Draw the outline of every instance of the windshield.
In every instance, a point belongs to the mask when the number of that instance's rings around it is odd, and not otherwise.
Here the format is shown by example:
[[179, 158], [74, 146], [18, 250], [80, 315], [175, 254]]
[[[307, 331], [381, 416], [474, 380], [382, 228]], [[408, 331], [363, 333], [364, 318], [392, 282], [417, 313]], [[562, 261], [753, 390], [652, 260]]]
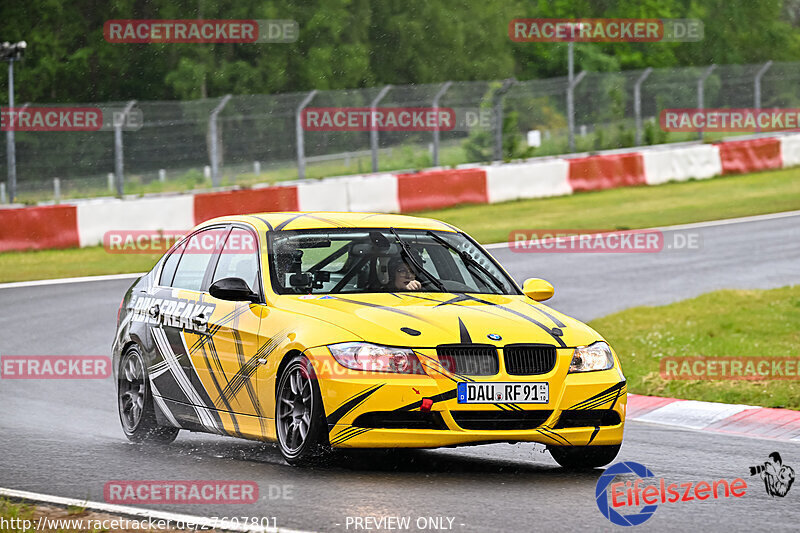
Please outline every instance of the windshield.
[[335, 230], [311, 230], [274, 232], [269, 234], [269, 261], [274, 290], [279, 294], [329, 294], [420, 291], [438, 292], [493, 294], [520, 294], [513, 282], [481, 248], [462, 233], [398, 229], [339, 229]]

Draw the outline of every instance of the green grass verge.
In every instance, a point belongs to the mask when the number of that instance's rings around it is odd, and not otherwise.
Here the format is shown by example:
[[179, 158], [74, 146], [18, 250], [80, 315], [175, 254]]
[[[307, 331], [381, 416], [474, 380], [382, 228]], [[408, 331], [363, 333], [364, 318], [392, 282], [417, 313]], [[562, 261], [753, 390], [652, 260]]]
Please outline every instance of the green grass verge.
[[628, 389], [631, 393], [707, 401], [800, 409], [800, 381], [783, 380], [767, 381], [663, 380], [659, 372], [661, 358], [669, 356], [746, 357], [800, 357], [800, 285], [770, 290], [725, 290], [708, 293], [696, 298], [664, 306], [632, 308], [591, 322], [591, 326], [604, 336], [619, 355], [628, 383]]
[[[800, 168], [794, 168], [707, 180], [581, 193], [562, 197], [524, 200], [488, 205], [468, 205], [420, 213], [456, 225], [483, 243], [505, 241], [513, 229], [633, 229], [687, 223], [800, 209]], [[76, 250], [58, 250], [0, 253], [0, 282], [145, 271], [157, 261], [157, 256], [143, 255], [109, 254], [99, 247]]]
[[25, 281], [31, 280], [140, 272], [148, 271], [156, 262], [161, 254], [108, 254], [102, 246], [74, 249], [0, 253], [0, 282]]

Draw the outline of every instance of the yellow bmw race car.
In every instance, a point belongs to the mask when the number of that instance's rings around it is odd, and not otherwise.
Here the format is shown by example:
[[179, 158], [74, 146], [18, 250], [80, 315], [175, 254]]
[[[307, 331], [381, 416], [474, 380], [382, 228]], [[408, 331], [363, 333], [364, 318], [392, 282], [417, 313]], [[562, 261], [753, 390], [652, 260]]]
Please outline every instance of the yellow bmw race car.
[[274, 213], [216, 218], [200, 225], [170, 249], [149, 273], [136, 280], [120, 305], [113, 355], [120, 418], [125, 435], [133, 441], [171, 442], [182, 429], [260, 440], [274, 440], [289, 464], [305, 464], [332, 448], [428, 448], [486, 443], [530, 441], [545, 444], [558, 464], [571, 468], [596, 467], [611, 463], [621, 446], [626, 405], [626, 383], [617, 356], [600, 335], [587, 326], [540, 303], [553, 295], [553, 286], [540, 279], [528, 279], [521, 289], [484, 249], [457, 228], [435, 220], [398, 215], [323, 213]]

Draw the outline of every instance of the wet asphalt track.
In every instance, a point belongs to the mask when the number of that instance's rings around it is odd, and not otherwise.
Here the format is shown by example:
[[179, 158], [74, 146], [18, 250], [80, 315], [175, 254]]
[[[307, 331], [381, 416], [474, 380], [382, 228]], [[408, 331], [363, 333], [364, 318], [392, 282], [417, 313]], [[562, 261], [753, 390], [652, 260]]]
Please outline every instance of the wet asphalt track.
[[[0, 486], [102, 502], [105, 481], [117, 479], [252, 479], [260, 485], [261, 500], [253, 505], [160, 505], [153, 508], [203, 516], [275, 516], [279, 526], [314, 531], [357, 531], [346, 527], [348, 516], [411, 516], [412, 531], [418, 517], [452, 517], [452, 531], [587, 531], [620, 530], [601, 515], [594, 501], [595, 482], [602, 471], [572, 474], [558, 469], [548, 454], [529, 444], [484, 446], [447, 450], [341, 454], [331, 466], [305, 470], [286, 466], [274, 445], [184, 432], [172, 446], [152, 447], [129, 444], [119, 428], [112, 380], [0, 380]], [[681, 230], [701, 234], [701, 249], [650, 254], [520, 254], [500, 249], [491, 250], [518, 280], [531, 276], [547, 278], [557, 289], [551, 305], [584, 321], [632, 306], [668, 303], [720, 288], [768, 288], [800, 283], [800, 215], [788, 217]], [[800, 474], [800, 444], [719, 435], [630, 422], [619, 459], [641, 462], [669, 483], [743, 477], [751, 481], [745, 498], [660, 505], [654, 516], [636, 531], [796, 531], [800, 520], [800, 480], [784, 499], [768, 497], [760, 481], [748, 476], [748, 466], [761, 463], [774, 450]], [[108, 355], [119, 300], [130, 280], [0, 289], [0, 354]], [[288, 491], [288, 499], [269, 499], [279, 487]]]

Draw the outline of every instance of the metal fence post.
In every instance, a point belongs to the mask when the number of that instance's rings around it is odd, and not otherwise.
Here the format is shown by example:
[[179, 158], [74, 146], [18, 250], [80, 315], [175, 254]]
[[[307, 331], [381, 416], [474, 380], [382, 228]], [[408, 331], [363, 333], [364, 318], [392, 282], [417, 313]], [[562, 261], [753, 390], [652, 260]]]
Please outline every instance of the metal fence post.
[[304, 149], [304, 132], [302, 124], [301, 115], [303, 110], [311, 101], [317, 93], [317, 90], [312, 90], [302, 101], [297, 108], [296, 113], [296, 137], [297, 153], [298, 177], [302, 179], [305, 178], [306, 163]]
[[210, 150], [212, 187], [219, 187], [219, 165], [220, 159], [219, 155], [217, 119], [218, 115], [232, 97], [229, 93], [223, 97], [220, 102], [212, 111], [209, 120]]
[[586, 75], [586, 71], [581, 71], [575, 78], [568, 81], [567, 94], [568, 135], [568, 148], [570, 152], [575, 152], [575, 121], [574, 98], [574, 89]]
[[59, 204], [61, 199], [61, 186], [60, 179], [56, 177], [56, 178], [53, 179], [54, 191], [54, 200], [55, 204]]
[[754, 79], [754, 106], [757, 110], [761, 108], [761, 79], [762, 77], [772, 65], [774, 61], [769, 60], [760, 68], [756, 75]]
[[[7, 129], [7, 153], [8, 175], [8, 183], [10, 203], [14, 202], [16, 195], [16, 182], [17, 182], [14, 132], [14, 128]], [[9, 109], [14, 109], [14, 88], [13, 67], [14, 59], [9, 57], [8, 75], [9, 91]]]
[[5, 204], [6, 202], [6, 183], [4, 182], [0, 182], [0, 204]]
[[[707, 68], [698, 80], [697, 93], [697, 100], [698, 110], [704, 109], [704, 82], [710, 75], [715, 69], [717, 65], [712, 65]], [[698, 134], [699, 140], [703, 140], [703, 132], [701, 128]]]
[[434, 112], [436, 115], [436, 124], [433, 131], [433, 147], [432, 160], [433, 166], [439, 166], [439, 145], [440, 141], [438, 108], [440, 100], [453, 83], [452, 81], [446, 81], [434, 97], [432, 105]]
[[131, 100], [125, 107], [121, 117], [114, 121], [115, 158], [115, 172], [117, 191], [117, 196], [122, 199], [124, 192], [124, 181], [123, 170], [124, 172], [123, 157], [122, 126], [124, 123], [128, 113], [132, 107], [136, 104], [136, 100]]
[[374, 100], [370, 103], [370, 140], [371, 148], [372, 172], [378, 172], [378, 131], [375, 126], [375, 111], [378, 104], [389, 91], [392, 87], [392, 85], [387, 85], [381, 89], [381, 90]]
[[635, 144], [639, 147], [642, 143], [642, 128], [641, 105], [641, 85], [651, 73], [653, 69], [649, 66], [636, 81], [634, 87], [634, 102], [635, 124]]
[[494, 142], [493, 161], [499, 161], [503, 159], [502, 139], [503, 135], [503, 109], [502, 102], [504, 96], [516, 81], [516, 79], [511, 78], [504, 80], [503, 84], [493, 95]]

